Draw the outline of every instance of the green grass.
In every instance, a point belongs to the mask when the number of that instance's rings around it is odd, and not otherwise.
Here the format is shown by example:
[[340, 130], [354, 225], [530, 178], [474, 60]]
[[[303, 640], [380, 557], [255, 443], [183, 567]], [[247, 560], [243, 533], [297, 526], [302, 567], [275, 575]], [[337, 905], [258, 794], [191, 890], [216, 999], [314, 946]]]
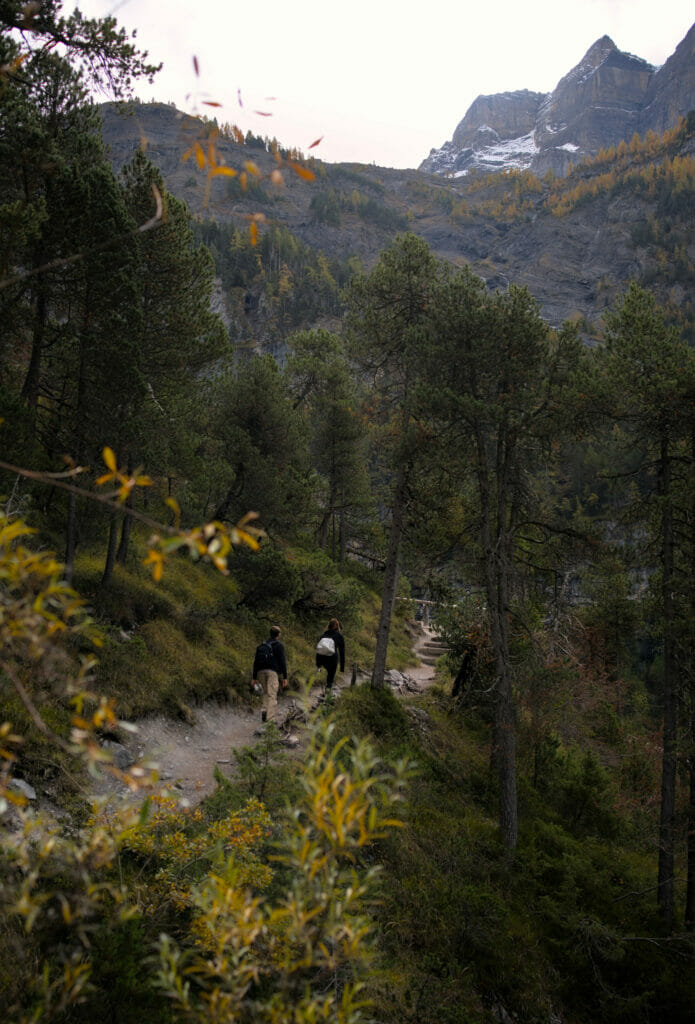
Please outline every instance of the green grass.
[[[286, 650], [291, 687], [300, 690], [316, 680], [315, 643], [333, 613], [341, 618], [347, 646], [346, 672], [355, 664], [370, 672], [375, 646], [375, 626], [380, 598], [359, 575], [352, 577], [348, 569], [342, 573], [320, 552], [289, 547], [278, 550], [273, 557], [290, 567], [288, 573], [276, 572], [275, 580], [290, 580], [287, 594], [269, 578], [253, 608], [239, 599], [242, 589], [235, 578], [235, 560], [230, 561], [231, 574], [225, 577], [206, 564], [197, 564], [180, 555], [167, 560], [162, 581], [156, 584], [142, 562], [146, 546], [135, 538], [128, 567], [117, 566], [109, 588], [101, 589], [102, 556], [82, 549], [76, 563], [75, 588], [87, 599], [104, 634], [104, 644], [98, 653], [97, 690], [114, 698], [120, 715], [129, 718], [159, 712], [185, 715], [187, 709], [208, 699], [225, 700], [243, 705], [249, 702], [248, 688], [256, 645], [266, 636], [270, 623], [279, 622]], [[401, 669], [414, 662], [403, 610], [394, 617], [388, 664]], [[239, 561], [247, 588], [249, 572], [248, 558]]]

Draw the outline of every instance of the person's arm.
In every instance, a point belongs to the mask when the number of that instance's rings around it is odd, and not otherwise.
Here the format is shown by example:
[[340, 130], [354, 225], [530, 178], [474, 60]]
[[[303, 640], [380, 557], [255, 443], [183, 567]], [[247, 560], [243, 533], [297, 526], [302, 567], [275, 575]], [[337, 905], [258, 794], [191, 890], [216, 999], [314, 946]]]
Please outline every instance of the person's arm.
[[282, 687], [286, 688], [288, 684], [286, 659], [284, 645], [280, 642], [278, 642], [278, 652], [280, 663], [281, 663]]

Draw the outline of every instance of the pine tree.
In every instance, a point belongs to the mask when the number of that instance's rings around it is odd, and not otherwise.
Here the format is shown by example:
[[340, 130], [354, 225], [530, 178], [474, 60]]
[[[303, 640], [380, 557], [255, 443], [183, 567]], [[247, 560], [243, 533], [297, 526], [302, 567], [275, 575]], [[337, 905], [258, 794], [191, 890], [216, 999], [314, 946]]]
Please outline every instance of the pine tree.
[[433, 298], [427, 349], [427, 384], [422, 399], [430, 415], [447, 427], [451, 475], [458, 474], [461, 488], [472, 482], [476, 502], [475, 517], [489, 624], [495, 661], [495, 701], [493, 759], [498, 772], [501, 832], [505, 845], [512, 850], [517, 844], [516, 732], [510, 625], [523, 538], [533, 539], [540, 525], [541, 498], [534, 482], [534, 472], [562, 432], [562, 395], [579, 350], [573, 331], [566, 329], [555, 343], [528, 291], [513, 286], [506, 294], [488, 295], [484, 283], [464, 267], [440, 287]]
[[317, 536], [318, 545], [325, 550], [330, 545], [334, 560], [344, 561], [347, 547], [370, 504], [366, 446], [367, 438], [360, 411], [356, 385], [352, 379], [341, 339], [327, 331], [320, 329], [295, 333], [288, 340], [290, 354], [284, 369], [295, 397], [294, 404], [304, 414], [311, 436], [310, 443], [313, 465], [326, 483], [326, 493], [321, 505]]
[[663, 742], [659, 835], [658, 902], [667, 930], [673, 928], [675, 909], [676, 779], [678, 754], [678, 706], [684, 695], [684, 650], [678, 622], [683, 620], [683, 603], [690, 600], [691, 585], [685, 584], [690, 568], [685, 555], [683, 526], [690, 512], [691, 490], [689, 468], [692, 464], [692, 396], [695, 390], [695, 359], [674, 329], [669, 327], [653, 296], [633, 283], [615, 312], [606, 317], [606, 347], [596, 353], [596, 399], [609, 418], [623, 425], [628, 445], [640, 453], [641, 490], [633, 493], [632, 512], [641, 515], [646, 542], [644, 555], [647, 566], [654, 568], [650, 582], [659, 610], [659, 629], [663, 646], [662, 704]]
[[372, 680], [374, 686], [383, 686], [387, 648], [401, 567], [402, 547], [411, 504], [411, 487], [417, 474], [416, 463], [419, 456], [415, 412], [415, 387], [421, 372], [422, 344], [435, 285], [442, 271], [425, 242], [410, 234], [398, 237], [390, 249], [383, 252], [374, 270], [353, 280], [348, 291], [348, 336], [352, 353], [371, 390], [376, 417], [384, 423], [383, 438], [387, 436], [390, 484], [386, 501], [390, 514], [384, 580]]
[[[154, 229], [136, 233], [135, 298], [128, 313], [133, 323], [132, 349], [136, 363], [132, 369], [144, 399], [123, 424], [119, 454], [124, 463], [132, 467], [145, 463], [151, 473], [171, 479], [183, 476], [175, 461], [185, 445], [185, 433], [192, 425], [180, 416], [182, 409], [190, 407], [191, 396], [202, 374], [228, 352], [228, 339], [221, 318], [212, 311], [214, 264], [207, 248], [194, 242], [191, 218], [186, 206], [166, 191], [161, 173], [141, 150], [123, 170], [122, 181], [123, 197], [133, 224], [142, 225], [152, 220], [158, 200], [162, 205], [162, 220]], [[126, 561], [131, 518], [125, 515], [118, 550], [119, 561]]]

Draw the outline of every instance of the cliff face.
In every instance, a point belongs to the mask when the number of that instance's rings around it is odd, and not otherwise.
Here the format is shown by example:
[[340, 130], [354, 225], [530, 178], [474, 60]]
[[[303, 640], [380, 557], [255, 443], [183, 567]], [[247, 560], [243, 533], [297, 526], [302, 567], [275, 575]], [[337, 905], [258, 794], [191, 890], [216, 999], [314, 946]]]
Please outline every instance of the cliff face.
[[426, 172], [462, 176], [473, 170], [527, 168], [542, 176], [549, 169], [563, 176], [571, 165], [590, 155], [651, 129], [660, 135], [695, 106], [695, 25], [659, 71], [641, 58], [622, 52], [608, 36], [601, 37], [548, 95], [524, 91], [477, 97], [454, 133], [452, 140], [437, 150], [432, 150], [419, 168]]
[[668, 60], [652, 77], [640, 116], [639, 129], [641, 135], [650, 129], [660, 135], [695, 107], [695, 23]]
[[594, 155], [602, 148], [617, 144], [622, 139], [630, 139], [639, 126], [639, 117], [655, 69], [643, 60], [621, 52], [606, 35], [592, 46], [581, 62], [564, 77], [540, 109], [535, 132], [538, 151], [531, 168], [537, 173], [546, 171], [550, 167], [557, 173], [564, 174], [570, 162], [576, 163], [585, 156]]

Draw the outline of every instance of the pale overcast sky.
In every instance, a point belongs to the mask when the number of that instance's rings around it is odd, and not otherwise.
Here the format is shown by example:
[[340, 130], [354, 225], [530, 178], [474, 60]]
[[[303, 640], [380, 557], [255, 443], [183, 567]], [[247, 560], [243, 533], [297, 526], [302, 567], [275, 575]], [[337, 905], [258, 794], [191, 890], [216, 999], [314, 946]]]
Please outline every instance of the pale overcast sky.
[[[392, 167], [415, 167], [436, 147], [447, 141], [477, 95], [524, 89], [549, 93], [598, 38], [608, 34], [619, 48], [660, 66], [671, 55], [694, 21], [693, 0], [564, 0], [479, 0], [474, 5], [455, 0], [349, 0], [339, 5], [327, 0], [130, 0], [81, 0], [75, 3], [85, 15], [102, 16], [111, 12], [126, 30], [137, 29], [137, 43], [165, 65], [152, 86], [137, 85], [140, 98], [171, 101], [187, 113], [196, 109], [305, 151], [319, 135], [324, 140], [312, 153], [329, 162], [354, 161]], [[203, 99], [224, 104], [219, 110], [203, 106]], [[199, 76], [194, 73], [193, 57], [198, 58]], [[253, 111], [272, 112], [271, 118]]]

